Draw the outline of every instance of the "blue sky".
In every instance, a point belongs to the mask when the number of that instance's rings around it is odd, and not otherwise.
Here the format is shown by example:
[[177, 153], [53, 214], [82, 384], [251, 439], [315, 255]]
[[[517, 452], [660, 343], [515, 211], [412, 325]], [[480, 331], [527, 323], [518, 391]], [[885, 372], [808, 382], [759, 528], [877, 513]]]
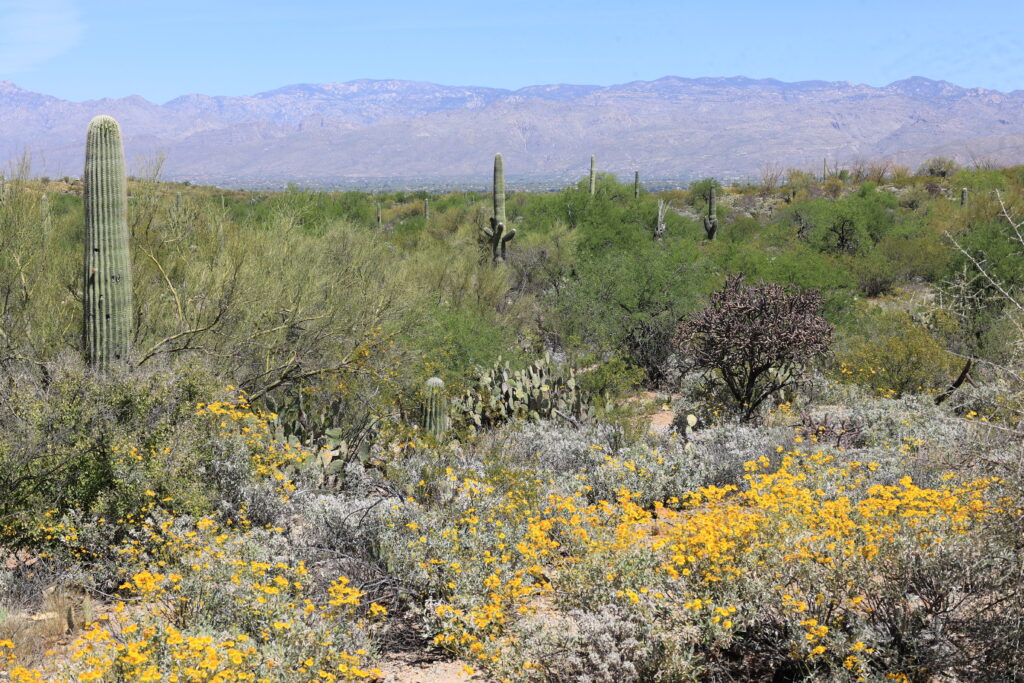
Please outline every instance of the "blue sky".
[[0, 77], [25, 88], [75, 100], [138, 94], [157, 103], [188, 92], [231, 95], [250, 94], [289, 84], [343, 81], [359, 78], [397, 78], [457, 85], [482, 85], [511, 88], [555, 82], [605, 84], [654, 79], [665, 75], [774, 77], [786, 81], [814, 79], [848, 81], [878, 85], [914, 75], [1006, 91], [1024, 87], [1024, 0], [979, 0], [972, 4], [942, 0], [730, 1], [490, 0], [438, 2], [314, 0], [266, 1], [179, 0], [169, 3], [134, 0], [0, 0]]

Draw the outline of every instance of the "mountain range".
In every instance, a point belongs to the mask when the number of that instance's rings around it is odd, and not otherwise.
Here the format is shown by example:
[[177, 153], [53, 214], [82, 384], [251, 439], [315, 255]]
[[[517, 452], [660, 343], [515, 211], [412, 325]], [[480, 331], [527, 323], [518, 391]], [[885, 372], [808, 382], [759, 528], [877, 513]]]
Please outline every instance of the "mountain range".
[[915, 77], [879, 87], [843, 82], [810, 81], [787, 83], [771, 79], [727, 78], [668, 78], [607, 86], [557, 84], [511, 90], [483, 87], [462, 87], [396, 80], [359, 80], [342, 83], [292, 85], [250, 96], [185, 95], [159, 105], [138, 96], [73, 102], [23, 89], [0, 80], [0, 163], [8, 167], [27, 150], [34, 175], [80, 176], [86, 124], [94, 114], [109, 113], [121, 122], [130, 167], [141, 173], [160, 154], [165, 158], [161, 177], [233, 187], [282, 185], [288, 181], [310, 186], [489, 186], [492, 154], [502, 151], [510, 183], [560, 183], [584, 176], [593, 153], [600, 169], [629, 179], [637, 169], [645, 181], [681, 182], [707, 176], [729, 179], [757, 176], [765, 166], [819, 169], [824, 158], [829, 164], [884, 160], [913, 167], [929, 156], [949, 156], [963, 163], [1024, 164], [1024, 89], [1007, 93]]

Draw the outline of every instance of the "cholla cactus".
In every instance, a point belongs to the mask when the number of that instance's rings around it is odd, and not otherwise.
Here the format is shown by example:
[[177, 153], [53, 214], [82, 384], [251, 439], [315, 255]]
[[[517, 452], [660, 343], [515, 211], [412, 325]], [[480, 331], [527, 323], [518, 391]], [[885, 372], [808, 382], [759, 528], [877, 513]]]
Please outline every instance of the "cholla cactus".
[[589, 192], [591, 196], [595, 195], [596, 191], [596, 162], [595, 157], [596, 156], [592, 155], [590, 161], [589, 188]]
[[432, 377], [426, 381], [425, 387], [421, 421], [423, 429], [432, 435], [436, 440], [440, 441], [447, 430], [449, 421], [447, 398], [445, 394], [445, 386], [443, 380], [437, 377]]
[[507, 257], [507, 243], [513, 239], [516, 233], [515, 229], [507, 230], [505, 207], [505, 186], [502, 155], [497, 153], [494, 160], [493, 185], [493, 210], [494, 214], [490, 220], [490, 227], [485, 227], [481, 230], [489, 239], [492, 249], [492, 259], [495, 264], [503, 263]]
[[105, 368], [128, 359], [133, 323], [132, 278], [127, 219], [127, 192], [123, 146], [118, 123], [111, 116], [101, 115], [93, 118], [88, 127], [84, 184], [85, 229], [83, 289], [84, 316], [83, 333], [85, 357], [93, 367]]
[[716, 191], [714, 186], [711, 186], [708, 202], [708, 215], [703, 218], [703, 222], [706, 233], [709, 240], [713, 240], [718, 228], [718, 221], [716, 209]]

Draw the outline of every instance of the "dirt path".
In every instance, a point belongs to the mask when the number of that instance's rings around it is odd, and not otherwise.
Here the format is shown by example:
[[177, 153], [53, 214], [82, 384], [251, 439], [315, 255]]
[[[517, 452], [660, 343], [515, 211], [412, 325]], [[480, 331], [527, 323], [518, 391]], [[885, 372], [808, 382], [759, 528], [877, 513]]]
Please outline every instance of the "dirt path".
[[385, 674], [384, 683], [456, 683], [481, 682], [487, 680], [476, 673], [470, 674], [471, 669], [463, 662], [458, 660], [440, 660], [424, 652], [389, 653], [378, 666]]

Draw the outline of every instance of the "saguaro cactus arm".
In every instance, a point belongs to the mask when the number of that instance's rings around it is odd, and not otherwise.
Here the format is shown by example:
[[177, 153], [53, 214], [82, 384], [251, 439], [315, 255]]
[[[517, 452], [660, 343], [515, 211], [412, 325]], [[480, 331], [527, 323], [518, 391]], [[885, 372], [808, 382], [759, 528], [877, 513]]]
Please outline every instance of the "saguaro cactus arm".
[[84, 181], [85, 232], [84, 249], [83, 300], [84, 311], [83, 332], [84, 351], [87, 361], [95, 367], [103, 368], [128, 359], [133, 325], [132, 278], [127, 219], [127, 190], [123, 146], [118, 123], [111, 116], [99, 115], [90, 122], [87, 135]]

